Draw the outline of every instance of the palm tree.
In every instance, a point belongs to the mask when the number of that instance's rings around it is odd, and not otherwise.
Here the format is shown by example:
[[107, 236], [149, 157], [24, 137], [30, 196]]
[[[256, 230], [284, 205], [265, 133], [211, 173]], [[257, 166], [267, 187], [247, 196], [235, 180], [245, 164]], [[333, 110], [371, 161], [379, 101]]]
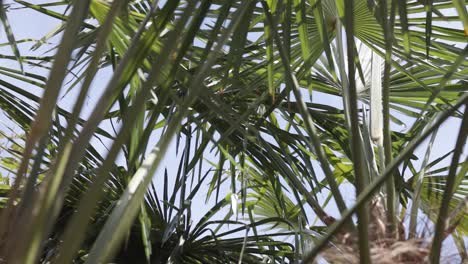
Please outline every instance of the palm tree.
[[[468, 128], [467, 57], [468, 15], [463, 1], [266, 0], [128, 1], [83, 0], [36, 3], [18, 0], [0, 4], [0, 15], [12, 54], [0, 54], [0, 59], [17, 61], [18, 67], [0, 67], [0, 104], [3, 114], [11, 120], [3, 130], [2, 168], [16, 176], [3, 178], [0, 222], [1, 258], [4, 263], [259, 263], [311, 263], [319, 257], [333, 263], [441, 262], [442, 241], [450, 236], [458, 250], [458, 259], [467, 259], [463, 237], [468, 233], [466, 209], [468, 163], [463, 153]], [[57, 19], [61, 25], [41, 40], [17, 39], [8, 19], [20, 6]], [[462, 120], [459, 131], [454, 132], [455, 146], [448, 152], [432, 158], [433, 144], [446, 144], [436, 135], [447, 120]], [[74, 92], [70, 110], [61, 105], [61, 95]], [[38, 55], [34, 50], [52, 47], [56, 35], [62, 38], [49, 53]], [[110, 80], [102, 87], [93, 85], [93, 81], [104, 76]], [[29, 44], [32, 49], [27, 56], [20, 46]], [[88, 95], [102, 94], [86, 104]], [[407, 125], [403, 131], [396, 131], [396, 125]], [[40, 96], [30, 90], [40, 88]]]

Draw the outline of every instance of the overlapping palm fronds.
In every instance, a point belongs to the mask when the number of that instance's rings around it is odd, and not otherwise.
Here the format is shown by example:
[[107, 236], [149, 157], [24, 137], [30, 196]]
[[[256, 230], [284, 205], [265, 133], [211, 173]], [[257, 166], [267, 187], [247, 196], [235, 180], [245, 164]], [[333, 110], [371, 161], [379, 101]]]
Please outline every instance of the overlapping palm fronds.
[[[15, 0], [0, 6], [0, 18], [7, 32], [5, 43], [13, 52], [0, 55], [0, 61], [15, 60], [21, 67], [0, 65], [0, 105], [3, 115], [11, 120], [2, 124], [2, 170], [15, 177], [1, 177], [0, 259], [6, 263], [286, 263], [313, 262], [319, 255], [330, 262], [399, 263], [423, 261], [440, 262], [443, 239], [451, 235], [459, 251], [457, 259], [467, 258], [462, 236], [467, 233], [466, 200], [467, 161], [463, 151], [467, 130], [467, 14], [463, 1], [235, 0], [160, 1], [140, 0], [115, 1], [93, 0], [41, 2]], [[8, 18], [22, 8], [57, 20], [57, 27], [40, 40], [15, 39], [15, 29]], [[446, 144], [435, 135], [448, 121], [461, 121], [461, 129], [454, 132], [455, 148], [434, 157], [432, 145]], [[422, 218], [435, 224], [433, 235], [421, 235]], [[104, 76], [107, 81], [102, 85], [95, 82]], [[424, 154], [414, 150], [428, 147]], [[30, 51], [20, 48], [30, 44]]]

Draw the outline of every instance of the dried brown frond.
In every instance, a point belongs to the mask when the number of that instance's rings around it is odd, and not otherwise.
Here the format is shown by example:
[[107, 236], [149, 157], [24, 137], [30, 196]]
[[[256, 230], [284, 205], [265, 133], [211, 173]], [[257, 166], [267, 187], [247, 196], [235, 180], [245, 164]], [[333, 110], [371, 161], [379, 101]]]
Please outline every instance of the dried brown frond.
[[[370, 206], [371, 218], [371, 223], [369, 227], [369, 239], [371, 242], [371, 248], [370, 250], [372, 263], [383, 264], [406, 264], [427, 263], [427, 257], [429, 253], [428, 240], [423, 238], [418, 238], [405, 240], [405, 229], [402, 222], [399, 223], [398, 236], [394, 235], [388, 234], [386, 226], [387, 222], [382, 199], [377, 198], [372, 201]], [[351, 263], [349, 264], [359, 263], [359, 255], [357, 247], [358, 241], [357, 235], [353, 233], [348, 233], [339, 236], [329, 248], [322, 252], [321, 256], [330, 263]]]

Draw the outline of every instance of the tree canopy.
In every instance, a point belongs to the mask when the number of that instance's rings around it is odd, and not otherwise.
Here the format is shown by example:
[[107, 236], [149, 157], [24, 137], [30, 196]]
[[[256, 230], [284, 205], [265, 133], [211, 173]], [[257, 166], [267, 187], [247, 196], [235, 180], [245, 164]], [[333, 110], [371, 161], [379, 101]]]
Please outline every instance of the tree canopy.
[[[465, 1], [341, 0], [181, 0], [159, 1], [142, 0], [110, 1], [102, 0], [28, 1], [0, 1], [0, 18], [5, 33], [0, 40], [0, 76], [1, 148], [0, 263], [313, 263], [318, 259], [332, 263], [416, 263], [466, 259], [468, 165], [465, 143], [468, 131], [468, 17]], [[18, 38], [10, 18], [25, 9], [56, 19], [58, 27], [40, 39]], [[451, 136], [437, 134], [449, 122], [454, 123]], [[451, 145], [449, 152], [436, 151], [443, 144]]]

